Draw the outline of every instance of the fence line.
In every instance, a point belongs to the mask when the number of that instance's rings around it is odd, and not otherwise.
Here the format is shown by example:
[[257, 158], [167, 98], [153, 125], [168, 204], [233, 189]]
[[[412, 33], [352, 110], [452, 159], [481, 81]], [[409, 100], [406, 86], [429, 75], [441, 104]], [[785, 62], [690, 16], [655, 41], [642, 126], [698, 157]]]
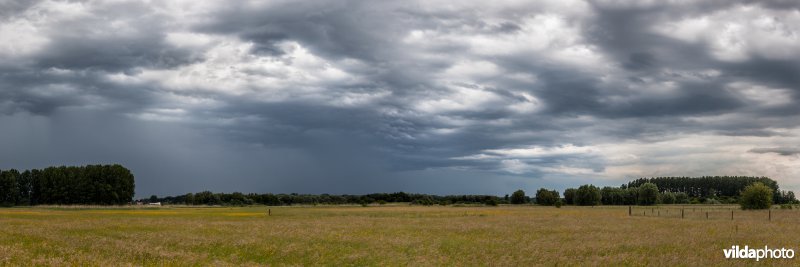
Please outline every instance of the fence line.
[[687, 207], [683, 206], [675, 207], [664, 207], [628, 206], [628, 216], [688, 219], [715, 220], [752, 220], [775, 221], [786, 221], [788, 220], [800, 222], [800, 209], [779, 209], [757, 210], [742, 210], [735, 206], [717, 207]]

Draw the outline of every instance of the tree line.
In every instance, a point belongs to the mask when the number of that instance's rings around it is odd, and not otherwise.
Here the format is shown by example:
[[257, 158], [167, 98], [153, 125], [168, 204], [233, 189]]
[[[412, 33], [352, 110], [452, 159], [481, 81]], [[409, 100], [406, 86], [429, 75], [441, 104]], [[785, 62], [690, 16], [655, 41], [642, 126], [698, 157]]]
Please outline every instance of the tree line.
[[[763, 191], [769, 191], [769, 204], [795, 204], [799, 203], [792, 191], [785, 191], [779, 190], [778, 182], [766, 177], [726, 176], [707, 176], [698, 178], [682, 177], [670, 177], [640, 178], [618, 187], [607, 186], [602, 188], [589, 184], [574, 188], [565, 189], [562, 199], [557, 191], [544, 188], [538, 189], [532, 202], [541, 205], [581, 205], [585, 206], [602, 205], [643, 205], [666, 204], [741, 204], [745, 202], [751, 202], [753, 192], [746, 192], [747, 189], [759, 191], [758, 196], [768, 195]], [[523, 190], [519, 190], [514, 193], [524, 196]], [[767, 200], [761, 199], [759, 201], [765, 202]], [[763, 206], [763, 203], [755, 206]]]
[[135, 183], [133, 174], [125, 167], [116, 164], [109, 165], [65, 166], [26, 170], [21, 172], [14, 169], [0, 170], [0, 205], [6, 206], [23, 205], [56, 204], [61, 205], [78, 204], [101, 205], [116, 205], [129, 204], [134, 197]]
[[772, 190], [773, 202], [777, 204], [790, 203], [796, 201], [793, 191], [781, 191], [777, 182], [767, 177], [733, 176], [704, 176], [695, 178], [689, 177], [667, 177], [639, 178], [621, 186], [622, 189], [634, 187], [635, 188], [647, 183], [653, 183], [658, 187], [660, 193], [672, 193], [677, 197], [684, 198], [684, 194], [692, 201], [701, 203], [705, 202], [720, 203], [737, 203], [740, 194], [745, 187], [755, 183], [760, 183], [768, 187]]
[[[204, 205], [247, 205], [258, 204], [274, 206], [299, 204], [304, 205], [326, 204], [333, 205], [343, 204], [406, 203], [422, 205], [479, 204], [489, 205], [508, 204], [535, 204], [552, 206], [569, 205], [591, 206], [596, 205], [643, 205], [666, 204], [716, 204], [723, 203], [734, 204], [739, 203], [740, 194], [746, 187], [757, 183], [769, 189], [771, 198], [778, 194], [770, 203], [780, 204], [797, 202], [792, 191], [779, 191], [777, 182], [765, 177], [717, 176], [700, 178], [674, 177], [641, 178], [618, 187], [606, 186], [602, 188], [589, 184], [583, 185], [577, 188], [567, 188], [561, 197], [558, 191], [542, 188], [537, 191], [534, 197], [528, 197], [522, 189], [502, 197], [487, 195], [453, 195], [443, 196], [423, 194], [414, 194], [402, 192], [369, 194], [365, 195], [294, 194], [244, 194], [239, 192], [229, 193], [213, 193], [209, 191], [160, 198], [155, 195], [138, 201], [143, 203], [158, 202], [169, 204]], [[663, 189], [660, 185], [666, 185]]]
[[294, 193], [288, 194], [273, 194], [269, 193], [263, 194], [251, 193], [245, 194], [240, 192], [226, 193], [213, 193], [208, 191], [175, 196], [159, 197], [155, 195], [145, 199], [139, 199], [140, 203], [148, 203], [159, 202], [165, 204], [208, 205], [250, 205], [257, 204], [273, 206], [292, 205], [315, 205], [319, 204], [330, 205], [357, 204], [356, 205], [395, 203], [401, 202], [422, 205], [478, 204], [487, 205], [495, 205], [508, 203], [508, 197], [504, 198], [490, 195], [449, 195], [445, 196], [399, 192], [389, 193], [376, 193], [363, 195], [301, 194]]

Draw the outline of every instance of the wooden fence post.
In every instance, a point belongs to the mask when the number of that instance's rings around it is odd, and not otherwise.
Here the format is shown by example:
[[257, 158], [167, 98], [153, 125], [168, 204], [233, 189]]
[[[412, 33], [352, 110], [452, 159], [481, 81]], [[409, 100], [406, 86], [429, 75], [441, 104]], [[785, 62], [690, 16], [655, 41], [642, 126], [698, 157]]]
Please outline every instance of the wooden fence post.
[[734, 218], [734, 212], [735, 211], [731, 210], [731, 220], [735, 219]]
[[771, 208], [769, 211], [769, 215], [768, 220], [771, 221]]
[[709, 213], [710, 212], [706, 211], [706, 219], [710, 218], [709, 217]]
[[629, 206], [629, 216], [632, 216], [632, 206]]
[[684, 216], [684, 210], [682, 207], [681, 212], [681, 217], [683, 220]]

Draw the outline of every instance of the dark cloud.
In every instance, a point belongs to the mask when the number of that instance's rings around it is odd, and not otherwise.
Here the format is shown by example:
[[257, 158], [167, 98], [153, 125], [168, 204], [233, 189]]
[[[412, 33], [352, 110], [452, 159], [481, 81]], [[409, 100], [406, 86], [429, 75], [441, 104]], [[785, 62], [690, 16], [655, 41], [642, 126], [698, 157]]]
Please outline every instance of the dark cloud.
[[[636, 176], [714, 174], [706, 172], [740, 170], [746, 174], [775, 176], [789, 188], [800, 186], [787, 179], [796, 173], [757, 162], [766, 154], [795, 155], [789, 144], [797, 141], [799, 70], [796, 41], [790, 41], [799, 15], [785, 10], [797, 6], [789, 1], [706, 1], [699, 3], [642, 3], [634, 1], [544, 1], [536, 5], [507, 3], [465, 3], [442, 5], [432, 2], [292, 1], [185, 4], [171, 1], [149, 4], [137, 1], [61, 2], [0, 2], [0, 33], [6, 42], [0, 46], [0, 125], [1, 168], [115, 162], [131, 167], [137, 175], [137, 195], [175, 194], [198, 190], [357, 193], [401, 190], [431, 193], [503, 193], [517, 188], [562, 187], [585, 183], [615, 185]], [[744, 145], [755, 148], [747, 153], [732, 155]]]

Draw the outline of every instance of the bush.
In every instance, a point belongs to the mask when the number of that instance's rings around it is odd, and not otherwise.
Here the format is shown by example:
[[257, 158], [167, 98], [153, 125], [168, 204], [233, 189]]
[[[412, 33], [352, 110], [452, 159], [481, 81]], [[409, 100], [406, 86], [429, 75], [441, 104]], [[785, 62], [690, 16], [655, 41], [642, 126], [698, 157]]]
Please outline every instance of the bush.
[[670, 192], [666, 192], [662, 194], [661, 195], [661, 203], [666, 204], [674, 204], [676, 201], [676, 197], [674, 193]]
[[511, 196], [510, 200], [511, 204], [522, 204], [526, 202], [525, 199], [525, 192], [522, 190], [516, 190]]
[[742, 191], [740, 200], [740, 204], [742, 209], [768, 209], [771, 207], [773, 198], [773, 189], [761, 183], [757, 182], [748, 186]]
[[575, 199], [575, 204], [583, 206], [592, 206], [600, 204], [601, 196], [600, 189], [593, 185], [582, 185], [577, 189]]
[[498, 201], [496, 199], [492, 198], [488, 199], [484, 202], [485, 205], [490, 206], [498, 206]]
[[688, 204], [689, 202], [689, 195], [683, 192], [680, 192], [675, 194], [675, 203], [678, 204]]
[[411, 204], [417, 205], [430, 206], [435, 204], [435, 201], [429, 196], [423, 196], [425, 197], [418, 198], [411, 202]]
[[555, 205], [558, 200], [560, 200], [560, 197], [558, 192], [554, 190], [548, 190], [544, 188], [542, 188], [537, 191], [536, 196], [536, 203], [540, 205], [549, 206]]
[[560, 199], [556, 201], [555, 206], [557, 208], [561, 208], [563, 204], [563, 201]]
[[658, 188], [655, 184], [647, 182], [643, 184], [639, 187], [638, 198], [637, 204], [641, 205], [652, 205], [656, 204], [658, 197]]

